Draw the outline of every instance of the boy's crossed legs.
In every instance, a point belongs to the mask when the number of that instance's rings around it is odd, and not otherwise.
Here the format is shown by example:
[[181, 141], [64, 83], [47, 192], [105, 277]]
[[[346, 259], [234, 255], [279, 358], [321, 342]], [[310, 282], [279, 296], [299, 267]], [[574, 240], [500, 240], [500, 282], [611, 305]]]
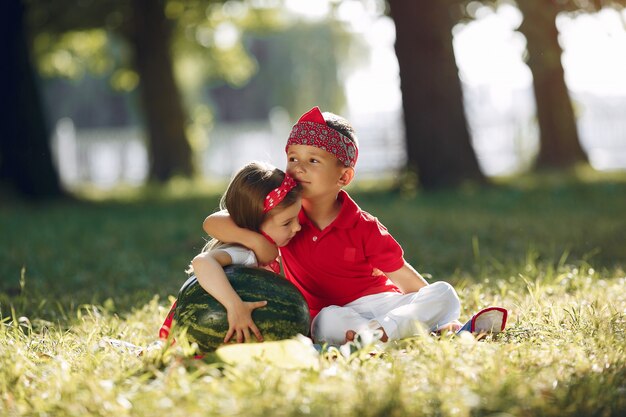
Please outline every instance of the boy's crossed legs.
[[425, 329], [430, 331], [449, 330], [456, 331], [460, 325], [458, 321], [460, 313], [460, 303], [456, 292], [452, 286], [445, 282], [437, 282], [421, 289], [415, 293], [403, 294], [390, 292], [370, 295], [362, 297], [342, 307], [336, 306], [330, 306], [321, 310], [312, 322], [312, 335], [315, 343], [328, 343], [332, 345], [339, 345], [353, 339], [356, 333], [379, 329], [383, 331], [382, 341], [402, 339], [421, 333]]

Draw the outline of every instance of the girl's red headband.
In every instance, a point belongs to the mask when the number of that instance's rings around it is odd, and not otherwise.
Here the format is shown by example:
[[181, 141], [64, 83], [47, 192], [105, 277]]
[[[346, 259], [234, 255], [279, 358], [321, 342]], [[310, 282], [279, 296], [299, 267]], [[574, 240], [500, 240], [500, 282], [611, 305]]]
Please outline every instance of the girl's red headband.
[[304, 114], [292, 128], [285, 150], [286, 152], [290, 145], [306, 145], [316, 147], [331, 153], [346, 166], [355, 167], [358, 156], [358, 150], [355, 143], [351, 140], [337, 131], [327, 126], [319, 107], [315, 107]]
[[282, 202], [285, 197], [297, 184], [296, 182], [289, 174], [285, 173], [285, 176], [280, 186], [276, 188], [269, 192], [264, 201], [264, 208], [263, 213], [267, 213], [275, 207]]

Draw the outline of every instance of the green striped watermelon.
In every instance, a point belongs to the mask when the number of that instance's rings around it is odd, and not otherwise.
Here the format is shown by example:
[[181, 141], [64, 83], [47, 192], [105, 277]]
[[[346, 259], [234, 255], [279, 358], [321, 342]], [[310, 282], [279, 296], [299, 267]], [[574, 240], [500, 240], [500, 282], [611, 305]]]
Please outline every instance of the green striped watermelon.
[[[253, 311], [252, 318], [266, 341], [287, 339], [299, 334], [308, 335], [310, 324], [309, 308], [304, 298], [296, 287], [284, 278], [264, 269], [232, 265], [224, 268], [225, 273], [233, 287], [243, 301], [256, 301], [267, 300], [268, 304]], [[179, 327], [186, 328], [190, 340], [195, 341], [203, 352], [213, 351], [222, 343], [229, 326], [225, 308], [202, 288], [195, 276], [191, 276], [179, 290], [174, 319]]]

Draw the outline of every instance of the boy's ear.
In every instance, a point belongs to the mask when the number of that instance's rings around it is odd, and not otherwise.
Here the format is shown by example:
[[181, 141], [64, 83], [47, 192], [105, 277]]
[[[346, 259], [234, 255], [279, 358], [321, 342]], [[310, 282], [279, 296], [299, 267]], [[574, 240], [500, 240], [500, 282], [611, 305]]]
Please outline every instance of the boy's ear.
[[338, 182], [341, 187], [344, 187], [350, 184], [353, 179], [355, 175], [355, 173], [354, 168], [350, 167], [346, 167], [342, 170], [342, 174], [340, 177]]

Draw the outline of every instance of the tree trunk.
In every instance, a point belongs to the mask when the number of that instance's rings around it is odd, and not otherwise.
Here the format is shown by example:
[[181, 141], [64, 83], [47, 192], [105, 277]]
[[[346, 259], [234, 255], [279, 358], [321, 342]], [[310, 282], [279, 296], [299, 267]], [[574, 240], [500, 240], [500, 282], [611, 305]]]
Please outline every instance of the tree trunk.
[[586, 161], [586, 156], [580, 144], [572, 105], [564, 78], [564, 71], [561, 61], [562, 50], [558, 41], [558, 31], [556, 27], [556, 17], [559, 11], [554, 1], [532, 0], [521, 0], [517, 2], [524, 16], [520, 30], [526, 37], [529, 57], [528, 64], [533, 76], [533, 85], [537, 108], [537, 115], [540, 132], [540, 150], [536, 164], [538, 168], [560, 168], [570, 166], [577, 162]]
[[170, 50], [171, 24], [164, 15], [164, 0], [132, 0], [132, 15], [129, 37], [134, 50], [135, 67], [140, 75], [140, 91], [149, 139], [150, 163], [150, 179], [161, 183], [177, 175], [190, 176], [193, 171], [191, 149], [185, 134], [185, 115], [180, 94], [175, 81]]
[[396, 38], [395, 49], [399, 64], [408, 156], [408, 169], [416, 169], [421, 185], [427, 189], [455, 185], [469, 179], [483, 181], [484, 177], [479, 168], [470, 140], [464, 110], [461, 86], [453, 50], [451, 30], [454, 22], [451, 16], [452, 6], [457, 3], [447, 0], [424, 1], [389, 0], [391, 15], [396, 25]]
[[35, 199], [59, 197], [65, 194], [60, 185], [58, 174], [53, 166], [49, 142], [49, 132], [45, 118], [40, 94], [36, 80], [24, 27], [24, 8], [21, 1], [12, 0], [5, 3], [1, 14], [0, 29], [2, 50], [0, 53], [3, 58], [6, 71], [0, 79], [3, 105], [0, 118], [0, 180], [6, 181], [13, 186], [18, 193], [26, 197]]

